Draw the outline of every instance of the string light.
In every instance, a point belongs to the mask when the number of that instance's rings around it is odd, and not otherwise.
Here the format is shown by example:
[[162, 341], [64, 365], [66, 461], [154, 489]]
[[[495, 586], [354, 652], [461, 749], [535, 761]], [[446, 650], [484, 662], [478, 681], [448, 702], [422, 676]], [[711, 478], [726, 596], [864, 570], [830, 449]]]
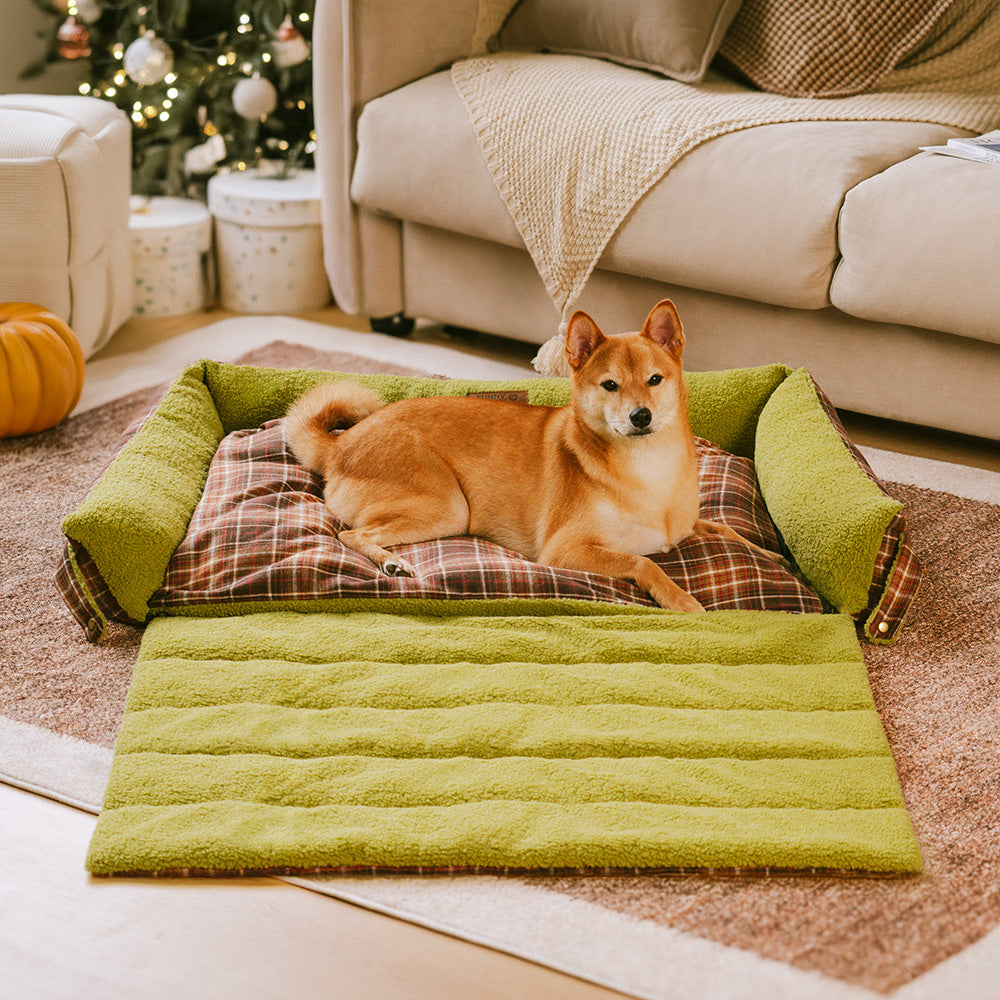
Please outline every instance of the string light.
[[[83, 19], [91, 33], [95, 53], [102, 50], [111, 61], [104, 73], [89, 72], [87, 80], [77, 79], [73, 86], [80, 95], [113, 101], [127, 113], [142, 150], [153, 139], [175, 145], [190, 132], [196, 142], [224, 139], [229, 147], [212, 168], [248, 170], [257, 167], [260, 156], [299, 159], [301, 154], [315, 149], [315, 133], [304, 136], [301, 115], [311, 110], [308, 83], [297, 75], [280, 74], [270, 81], [268, 75], [306, 61], [310, 56], [309, 33], [313, 12], [297, 10], [298, 4], [259, 4], [270, 13], [271, 6], [285, 7], [277, 21], [284, 18], [280, 28], [259, 19], [257, 8], [241, 2], [242, 11], [230, 11], [230, 26], [214, 35], [199, 34], [177, 19], [173, 8], [187, 5], [157, 0], [47, 0], [60, 18]], [[232, 113], [241, 114], [229, 91], [242, 78], [260, 78], [274, 91], [279, 83], [278, 108], [288, 108], [288, 118], [274, 120], [266, 142], [253, 130], [234, 129]], [[158, 39], [178, 58], [178, 67], [158, 81], [139, 79], [133, 71], [137, 59], [130, 56], [130, 46], [138, 40]], [[129, 11], [127, 18], [112, 25], [102, 15], [112, 8]], [[142, 184], [161, 184], [161, 177], [143, 170]], [[197, 106], [199, 121], [187, 121], [191, 102]], [[290, 56], [288, 42], [298, 46]], [[216, 87], [206, 86], [215, 77]], [[160, 132], [158, 125], [170, 123]]]

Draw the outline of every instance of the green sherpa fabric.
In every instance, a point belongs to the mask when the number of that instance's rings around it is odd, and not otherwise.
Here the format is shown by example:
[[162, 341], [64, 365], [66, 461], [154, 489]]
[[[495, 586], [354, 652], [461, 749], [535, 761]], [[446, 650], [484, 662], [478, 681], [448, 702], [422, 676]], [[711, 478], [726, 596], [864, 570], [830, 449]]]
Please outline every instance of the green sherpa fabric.
[[[208, 466], [221, 438], [234, 430], [252, 428], [283, 415], [293, 400], [318, 381], [346, 378], [367, 384], [389, 401], [407, 397], [504, 390], [524, 390], [532, 404], [563, 405], [570, 399], [567, 379], [531, 379], [503, 381], [428, 378], [260, 368], [203, 360], [186, 369], [132, 440], [114, 460], [79, 508], [64, 520], [62, 528], [67, 537], [87, 549], [119, 605], [133, 619], [144, 622], [149, 612], [148, 602], [161, 583], [171, 555], [183, 537], [206, 480]], [[750, 456], [758, 420], [772, 392], [789, 371], [781, 365], [689, 375], [691, 420], [695, 433], [734, 453]]]
[[106, 470], [74, 513], [66, 516], [61, 527], [66, 536], [86, 548], [122, 609], [138, 622], [147, 618], [148, 600], [162, 582], [169, 559], [186, 532], [190, 518], [202, 492], [211, 461], [224, 434], [213, 398], [204, 383], [202, 364], [186, 370]]
[[[562, 406], [570, 401], [570, 387], [568, 379], [534, 378], [519, 380], [491, 381], [322, 372], [314, 370], [293, 371], [247, 367], [208, 361], [203, 362], [205, 382], [216, 404], [225, 432], [257, 426], [284, 414], [295, 399], [318, 382], [334, 379], [348, 379], [368, 385], [390, 403], [403, 398], [446, 395], [461, 396], [484, 390], [525, 392], [530, 404]], [[791, 371], [779, 364], [755, 368], [687, 374], [693, 432], [736, 454], [752, 457], [757, 420], [771, 393]]]
[[688, 374], [690, 421], [694, 433], [733, 454], [753, 459], [758, 420], [771, 395], [792, 370], [782, 365], [770, 365], [760, 367]]
[[842, 616], [800, 616], [769, 612], [631, 615], [609, 608], [602, 614], [578, 615], [258, 614], [222, 619], [157, 618], [146, 629], [105, 798], [86, 862], [91, 873], [210, 873], [355, 868], [635, 868], [808, 869], [901, 873], [919, 871], [921, 860], [851, 620]]
[[886, 529], [903, 505], [885, 494], [857, 464], [820, 402], [811, 375], [804, 369], [792, 373], [773, 391], [762, 411], [758, 422], [754, 460], [761, 493], [771, 516], [805, 576], [822, 597], [843, 613], [855, 614], [867, 608], [875, 561]]

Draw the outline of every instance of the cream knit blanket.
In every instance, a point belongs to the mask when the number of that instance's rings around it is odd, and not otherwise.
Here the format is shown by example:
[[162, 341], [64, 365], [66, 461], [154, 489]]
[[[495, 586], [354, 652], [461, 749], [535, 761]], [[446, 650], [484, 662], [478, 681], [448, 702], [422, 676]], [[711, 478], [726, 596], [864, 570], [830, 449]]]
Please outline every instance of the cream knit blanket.
[[[921, 53], [883, 79], [876, 91], [845, 98], [792, 98], [750, 90], [716, 74], [699, 85], [684, 84], [594, 58], [548, 54], [503, 53], [469, 58], [452, 66], [452, 80], [467, 109], [494, 180], [555, 305], [563, 329], [605, 247], [637, 202], [680, 158], [700, 144], [723, 134], [759, 125], [812, 120], [908, 120], [944, 124], [980, 133], [1000, 125], [1000, 4], [983, 4], [982, 0], [958, 0]], [[546, 374], [563, 374], [561, 333], [541, 349], [535, 365]]]

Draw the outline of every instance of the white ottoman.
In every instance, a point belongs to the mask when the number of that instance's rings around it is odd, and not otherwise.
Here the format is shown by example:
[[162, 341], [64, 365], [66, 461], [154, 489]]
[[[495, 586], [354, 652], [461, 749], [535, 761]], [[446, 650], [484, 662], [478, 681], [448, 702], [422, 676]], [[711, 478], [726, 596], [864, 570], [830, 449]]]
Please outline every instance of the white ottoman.
[[125, 114], [108, 102], [82, 96], [0, 95], [0, 301], [29, 301], [43, 306], [69, 322], [87, 357], [96, 351], [132, 313], [132, 288], [129, 237], [129, 201], [131, 185], [131, 126]]

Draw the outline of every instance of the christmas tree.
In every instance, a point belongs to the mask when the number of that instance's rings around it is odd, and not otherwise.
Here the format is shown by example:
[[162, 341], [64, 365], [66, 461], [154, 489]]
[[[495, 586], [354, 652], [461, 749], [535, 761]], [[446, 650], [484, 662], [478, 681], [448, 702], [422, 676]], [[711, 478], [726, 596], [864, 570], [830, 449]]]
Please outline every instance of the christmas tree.
[[26, 78], [41, 72], [58, 60], [79, 60], [84, 68], [79, 93], [115, 102], [133, 122], [133, 191], [144, 194], [191, 195], [201, 191], [209, 176], [223, 165], [239, 169], [262, 164], [285, 169], [309, 165], [315, 142], [312, 113], [310, 43], [314, 0], [31, 0], [54, 19], [45, 55], [23, 71]]

